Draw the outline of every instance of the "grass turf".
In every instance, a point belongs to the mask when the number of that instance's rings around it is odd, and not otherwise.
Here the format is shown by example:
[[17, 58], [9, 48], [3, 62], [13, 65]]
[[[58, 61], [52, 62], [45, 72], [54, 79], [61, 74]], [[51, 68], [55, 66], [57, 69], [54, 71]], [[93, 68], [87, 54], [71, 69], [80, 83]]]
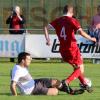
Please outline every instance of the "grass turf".
[[[10, 89], [9, 90], [10, 78], [10, 71], [12, 68], [14, 64], [15, 63], [5, 62], [0, 62], [0, 100], [20, 100], [24, 99], [25, 100], [100, 100], [100, 65], [98, 64], [99, 65], [93, 64], [85, 64], [85, 75], [91, 79], [93, 84], [94, 92], [90, 94], [86, 92], [84, 94], [80, 95], [73, 96], [62, 92], [59, 92], [59, 95], [55, 96], [16, 96], [18, 97], [11, 96]], [[72, 72], [72, 67], [70, 65], [63, 63], [32, 63], [29, 68], [29, 70], [31, 74], [33, 77], [34, 78], [51, 77], [53, 78], [64, 79]], [[74, 88], [79, 88], [79, 84], [78, 80], [76, 80], [72, 82], [71, 85]]]

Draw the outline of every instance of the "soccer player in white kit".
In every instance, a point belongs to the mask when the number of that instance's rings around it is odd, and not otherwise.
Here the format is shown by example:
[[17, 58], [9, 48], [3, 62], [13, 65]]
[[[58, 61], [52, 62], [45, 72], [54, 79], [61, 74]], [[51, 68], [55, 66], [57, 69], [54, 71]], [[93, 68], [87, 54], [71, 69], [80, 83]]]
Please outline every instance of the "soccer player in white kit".
[[48, 95], [57, 95], [58, 93], [58, 89], [52, 86], [55, 84], [55, 80], [50, 79], [46, 78], [38, 79], [33, 79], [28, 70], [28, 66], [30, 65], [32, 57], [31, 59], [31, 57], [29, 53], [23, 52], [19, 54], [18, 57], [18, 64], [16, 64], [13, 68], [11, 72], [11, 83], [10, 87], [12, 94], [13, 95], [17, 96], [17, 92], [16, 88], [18, 87], [20, 91], [22, 94], [31, 95], [31, 94], [36, 95], [41, 95], [39, 94]]

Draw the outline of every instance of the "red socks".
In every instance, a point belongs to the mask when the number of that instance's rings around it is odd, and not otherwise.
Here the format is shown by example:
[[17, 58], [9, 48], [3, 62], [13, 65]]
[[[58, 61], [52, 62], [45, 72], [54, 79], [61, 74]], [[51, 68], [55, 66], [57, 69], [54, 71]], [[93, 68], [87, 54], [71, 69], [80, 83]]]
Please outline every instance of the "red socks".
[[86, 84], [85, 83], [83, 74], [81, 74], [80, 68], [78, 68], [75, 70], [74, 71], [66, 80], [67, 84], [71, 84], [69, 83], [77, 78], [79, 79], [82, 84]]
[[85, 79], [84, 81], [84, 76], [85, 75], [81, 74], [80, 75], [78, 78], [82, 84], [86, 84]]

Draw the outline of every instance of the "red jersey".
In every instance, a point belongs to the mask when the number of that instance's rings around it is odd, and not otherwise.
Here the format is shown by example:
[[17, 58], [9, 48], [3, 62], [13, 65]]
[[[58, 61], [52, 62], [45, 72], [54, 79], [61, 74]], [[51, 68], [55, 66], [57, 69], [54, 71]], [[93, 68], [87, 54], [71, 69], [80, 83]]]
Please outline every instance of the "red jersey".
[[58, 18], [50, 23], [54, 28], [58, 37], [58, 38], [60, 42], [60, 50], [62, 51], [63, 50], [70, 49], [72, 47], [76, 47], [77, 45], [75, 37], [75, 35], [74, 35], [77, 30], [81, 27], [78, 21], [74, 18], [66, 16], [61, 16], [63, 17]]
[[64, 17], [61, 17], [57, 19], [50, 23], [54, 28], [58, 37], [58, 38], [60, 42], [60, 52], [63, 59], [65, 61], [73, 65], [77, 65], [77, 66], [82, 64], [83, 62], [83, 60], [81, 56], [80, 51], [77, 45], [77, 43], [75, 37], [75, 32], [81, 27], [78, 21], [74, 18], [66, 16], [62, 16]]

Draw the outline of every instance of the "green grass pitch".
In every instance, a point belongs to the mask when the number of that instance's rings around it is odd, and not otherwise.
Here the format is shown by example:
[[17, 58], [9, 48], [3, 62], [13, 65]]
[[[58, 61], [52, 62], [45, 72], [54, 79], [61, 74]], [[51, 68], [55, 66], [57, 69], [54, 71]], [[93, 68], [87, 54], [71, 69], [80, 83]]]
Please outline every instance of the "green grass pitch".
[[[14, 64], [15, 63], [5, 62], [0, 62], [0, 100], [100, 100], [100, 65], [98, 64], [99, 65], [93, 64], [85, 64], [85, 75], [91, 79], [92, 80], [94, 92], [90, 94], [86, 92], [84, 94], [80, 95], [74, 95], [76, 96], [69, 95], [65, 93], [61, 92], [59, 92], [59, 95], [55, 96], [20, 96], [20, 95], [16, 97], [12, 96], [11, 95], [9, 87], [10, 81], [10, 71], [12, 68]], [[61, 79], [65, 79], [72, 71], [73, 70], [71, 66], [67, 64], [63, 63], [36, 63], [38, 62], [34, 63], [34, 62], [30, 65], [29, 70], [30, 72], [33, 77], [34, 78], [51, 77]], [[76, 80], [72, 82], [71, 85], [74, 88], [79, 88], [79, 82], [80, 81]]]

